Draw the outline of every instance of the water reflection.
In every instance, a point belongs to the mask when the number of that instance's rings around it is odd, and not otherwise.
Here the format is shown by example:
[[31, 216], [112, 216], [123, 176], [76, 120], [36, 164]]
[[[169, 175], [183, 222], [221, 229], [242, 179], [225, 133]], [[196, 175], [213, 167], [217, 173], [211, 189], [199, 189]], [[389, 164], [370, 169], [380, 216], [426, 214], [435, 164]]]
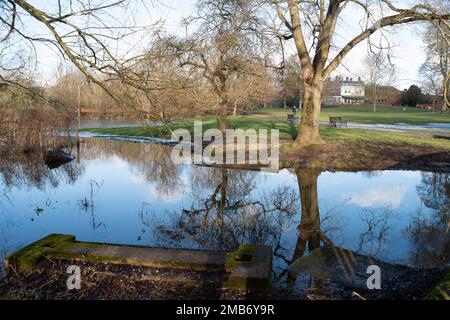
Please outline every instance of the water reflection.
[[419, 210], [412, 216], [410, 224], [406, 229], [406, 233], [411, 239], [414, 245], [414, 249], [411, 254], [411, 263], [415, 265], [426, 266], [433, 265], [437, 263], [448, 262], [450, 259], [450, 178], [448, 174], [428, 173], [422, 173], [422, 178], [421, 182], [417, 187], [417, 191], [425, 206], [433, 210], [433, 214], [429, 215], [424, 214], [423, 210]]
[[170, 146], [99, 139], [87, 139], [81, 142], [77, 160], [53, 170], [46, 167], [41, 157], [20, 155], [14, 159], [1, 158], [0, 166], [0, 217], [0, 252], [11, 251], [52, 232], [74, 234], [81, 240], [172, 247], [233, 250], [241, 243], [266, 244], [272, 246], [274, 254], [273, 279], [277, 285], [295, 287], [320, 280], [293, 273], [288, 268], [293, 262], [310, 254], [312, 250], [330, 244], [390, 262], [418, 265], [449, 263], [449, 232], [450, 184], [448, 175], [409, 172], [331, 173], [314, 170], [282, 170], [278, 174], [185, 165], [174, 165], [170, 158]]
[[[298, 227], [298, 237], [292, 258], [289, 262], [289, 266], [295, 261], [300, 258], [306, 253], [310, 253], [314, 249], [319, 248], [322, 240], [328, 244], [332, 243], [321, 231], [321, 223], [319, 211], [317, 184], [317, 180], [320, 174], [320, 170], [311, 169], [305, 170], [297, 169], [296, 172], [301, 200], [301, 215], [300, 224]], [[293, 287], [297, 278], [297, 274], [289, 271], [287, 279], [287, 283], [288, 287]]]
[[232, 170], [224, 168], [207, 168], [195, 167], [191, 172], [190, 180], [193, 184], [190, 191], [193, 201], [188, 208], [183, 208], [179, 214], [173, 216], [173, 220], [166, 224], [156, 223], [153, 232], [159, 234], [160, 242], [174, 246], [192, 246], [209, 249], [234, 250], [241, 243], [265, 244], [276, 242], [280, 237], [284, 221], [295, 214], [298, 199], [296, 191], [286, 185], [273, 189], [268, 193], [256, 193], [256, 172]]
[[82, 173], [83, 167], [74, 162], [70, 162], [58, 168], [52, 170], [45, 162], [41, 153], [38, 152], [34, 153], [20, 153], [0, 156], [0, 179], [2, 187], [6, 189], [13, 187], [26, 188], [36, 188], [42, 191], [47, 185], [55, 188], [62, 184], [74, 184], [78, 178]]
[[91, 179], [89, 182], [90, 191], [89, 189], [89, 195], [83, 199], [78, 201], [80, 209], [81, 210], [90, 216], [90, 225], [93, 230], [95, 230], [101, 227], [107, 227], [104, 223], [98, 220], [95, 210], [96, 210], [96, 205], [94, 199], [95, 195], [99, 192], [103, 184]]
[[82, 158], [87, 161], [107, 161], [116, 157], [120, 159], [130, 167], [133, 174], [133, 178], [137, 181], [146, 181], [155, 185], [158, 193], [163, 196], [168, 196], [179, 192], [182, 187], [182, 166], [178, 166], [173, 163], [170, 157], [170, 147], [163, 145], [133, 142], [125, 142], [103, 139], [90, 139], [83, 143], [80, 152]]

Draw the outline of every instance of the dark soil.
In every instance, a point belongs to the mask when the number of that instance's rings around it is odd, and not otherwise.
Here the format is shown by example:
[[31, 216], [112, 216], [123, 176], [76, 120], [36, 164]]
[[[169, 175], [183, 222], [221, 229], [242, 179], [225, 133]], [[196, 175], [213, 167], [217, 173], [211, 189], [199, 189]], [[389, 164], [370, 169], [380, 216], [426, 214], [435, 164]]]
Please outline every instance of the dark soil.
[[[411, 273], [404, 279], [398, 279], [387, 284], [383, 291], [371, 290], [354, 292], [353, 289], [323, 280], [313, 281], [313, 285], [301, 292], [283, 288], [272, 288], [266, 291], [252, 291], [222, 288], [220, 284], [220, 275], [213, 273], [198, 272], [185, 270], [163, 269], [155, 269], [86, 262], [56, 261], [46, 263], [38, 270], [26, 275], [10, 274], [0, 282], [0, 299], [53, 300], [119, 299], [130, 300], [205, 300], [209, 299], [234, 300], [244, 300], [260, 299], [283, 300], [362, 299], [421, 299], [441, 277], [445, 271], [438, 269]], [[66, 273], [67, 267], [73, 264], [78, 265], [81, 269], [81, 290], [68, 290], [66, 284], [69, 274]]]
[[[51, 263], [46, 263], [46, 266], [27, 275], [9, 274], [0, 284], [0, 299], [55, 300], [80, 299], [147, 300], [191, 300], [220, 299], [231, 300], [254, 299], [301, 299], [305, 297], [294, 292], [273, 290], [269, 292], [250, 292], [245, 290], [225, 289], [218, 285], [218, 275], [213, 273], [198, 272], [187, 270], [142, 268], [119, 265], [85, 262], [58, 261]], [[68, 266], [73, 264], [79, 266], [81, 270], [81, 290], [68, 290], [66, 283], [69, 276], [66, 272]]]
[[433, 172], [450, 173], [450, 152], [442, 149], [419, 146], [402, 145], [386, 142], [384, 143], [378, 143], [359, 145], [355, 143], [344, 146], [330, 143], [298, 149], [288, 148], [280, 154], [281, 163], [281, 167], [317, 168], [323, 171], [361, 171], [384, 170], [416, 170]]
[[428, 154], [416, 157], [408, 161], [398, 163], [389, 168], [393, 170], [417, 170], [437, 172], [447, 173], [450, 172], [450, 152], [441, 152], [443, 153]]

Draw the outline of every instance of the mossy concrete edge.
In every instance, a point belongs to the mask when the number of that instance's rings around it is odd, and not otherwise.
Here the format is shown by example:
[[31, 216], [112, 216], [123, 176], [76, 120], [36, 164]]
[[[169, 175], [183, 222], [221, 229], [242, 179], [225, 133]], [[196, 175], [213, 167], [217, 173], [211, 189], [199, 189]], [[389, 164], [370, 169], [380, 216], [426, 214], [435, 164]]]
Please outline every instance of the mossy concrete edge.
[[6, 257], [4, 263], [5, 270], [14, 270], [18, 272], [31, 272], [36, 265], [50, 252], [60, 250], [59, 247], [75, 241], [75, 236], [71, 235], [57, 234], [51, 234], [18, 250], [11, 255]]
[[446, 276], [438, 282], [438, 283], [430, 292], [425, 295], [424, 300], [450, 300], [450, 272], [448, 272]]
[[[20, 273], [28, 273], [40, 267], [37, 265], [43, 260], [69, 260], [130, 265], [148, 267], [157, 267], [206, 271], [223, 272], [225, 281], [221, 284], [226, 287], [245, 289], [267, 289], [270, 285], [272, 260], [271, 247], [260, 245], [241, 244], [235, 252], [207, 251], [184, 249], [169, 249], [107, 244], [103, 243], [85, 242], [77, 241], [74, 235], [52, 234], [20, 249], [5, 259], [5, 270]], [[198, 256], [200, 260], [190, 259], [183, 259], [183, 255]], [[165, 252], [163, 256], [157, 254], [161, 250]], [[138, 250], [142, 255], [132, 254]], [[115, 254], [116, 250], [120, 250], [120, 254]]]

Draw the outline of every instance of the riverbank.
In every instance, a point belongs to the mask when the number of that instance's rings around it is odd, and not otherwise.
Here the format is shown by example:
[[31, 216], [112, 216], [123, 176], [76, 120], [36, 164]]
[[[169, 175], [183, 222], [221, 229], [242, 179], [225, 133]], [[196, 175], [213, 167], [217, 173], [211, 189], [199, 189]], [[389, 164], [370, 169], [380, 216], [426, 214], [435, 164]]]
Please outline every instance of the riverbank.
[[[320, 133], [327, 144], [302, 148], [293, 148], [292, 143], [299, 132], [296, 123], [282, 120], [264, 119], [254, 116], [239, 116], [230, 118], [230, 128], [255, 129], [280, 129], [280, 167], [318, 168], [324, 171], [344, 171], [401, 169], [443, 172], [450, 172], [450, 140], [445, 137], [428, 134], [422, 134], [398, 133], [360, 129], [320, 127]], [[170, 138], [173, 130], [180, 128], [186, 129], [193, 133], [194, 129], [194, 120], [184, 120], [162, 127], [137, 127], [101, 128], [84, 130], [89, 133], [125, 137], [147, 137]], [[217, 127], [217, 120], [213, 117], [201, 118], [203, 131]]]
[[[173, 269], [133, 267], [113, 264], [62, 260], [53, 262], [47, 261], [46, 267], [24, 275], [12, 274], [0, 282], [0, 300], [95, 300], [99, 299], [116, 300], [257, 300], [265, 299], [272, 300], [359, 300], [363, 299], [372, 300], [385, 300], [398, 299], [405, 300], [422, 299], [431, 288], [442, 278], [444, 271], [439, 269], [432, 269], [411, 274], [408, 279], [400, 279], [394, 283], [390, 283], [387, 290], [359, 290], [324, 280], [319, 281], [314, 285], [301, 291], [284, 288], [273, 287], [266, 291], [253, 291], [218, 287], [208, 281], [208, 273]], [[67, 267], [74, 264], [80, 267], [82, 280], [81, 289], [68, 290], [66, 285], [68, 277]]]
[[[309, 299], [306, 295], [290, 290], [272, 289], [268, 291], [253, 291], [218, 287], [214, 282], [209, 280], [210, 273], [184, 269], [147, 268], [135, 266], [88, 262], [58, 260], [53, 262], [47, 262], [44, 268], [39, 269], [25, 275], [12, 274], [0, 282], [0, 299], [53, 300], [64, 300], [71, 299], [82, 300], [86, 299], [131, 300], [199, 300], [216, 299], [233, 300], [256, 299]], [[80, 266], [82, 282], [80, 290], [68, 290], [66, 285], [67, 277], [67, 267], [73, 264]]]

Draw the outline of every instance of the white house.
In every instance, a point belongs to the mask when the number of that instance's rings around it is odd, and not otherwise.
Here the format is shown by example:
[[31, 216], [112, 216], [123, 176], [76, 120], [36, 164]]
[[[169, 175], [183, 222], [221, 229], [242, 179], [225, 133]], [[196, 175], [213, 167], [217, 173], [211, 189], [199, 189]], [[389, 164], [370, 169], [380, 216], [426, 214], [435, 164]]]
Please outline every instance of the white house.
[[365, 95], [364, 82], [359, 78], [355, 81], [351, 78], [347, 78], [341, 81], [341, 96], [344, 104], [360, 104], [364, 103], [365, 99]]
[[345, 79], [337, 75], [335, 79], [329, 78], [324, 87], [323, 103], [329, 105], [352, 104], [363, 104], [365, 100], [365, 90], [364, 83], [359, 76], [354, 82], [353, 78], [346, 77]]

